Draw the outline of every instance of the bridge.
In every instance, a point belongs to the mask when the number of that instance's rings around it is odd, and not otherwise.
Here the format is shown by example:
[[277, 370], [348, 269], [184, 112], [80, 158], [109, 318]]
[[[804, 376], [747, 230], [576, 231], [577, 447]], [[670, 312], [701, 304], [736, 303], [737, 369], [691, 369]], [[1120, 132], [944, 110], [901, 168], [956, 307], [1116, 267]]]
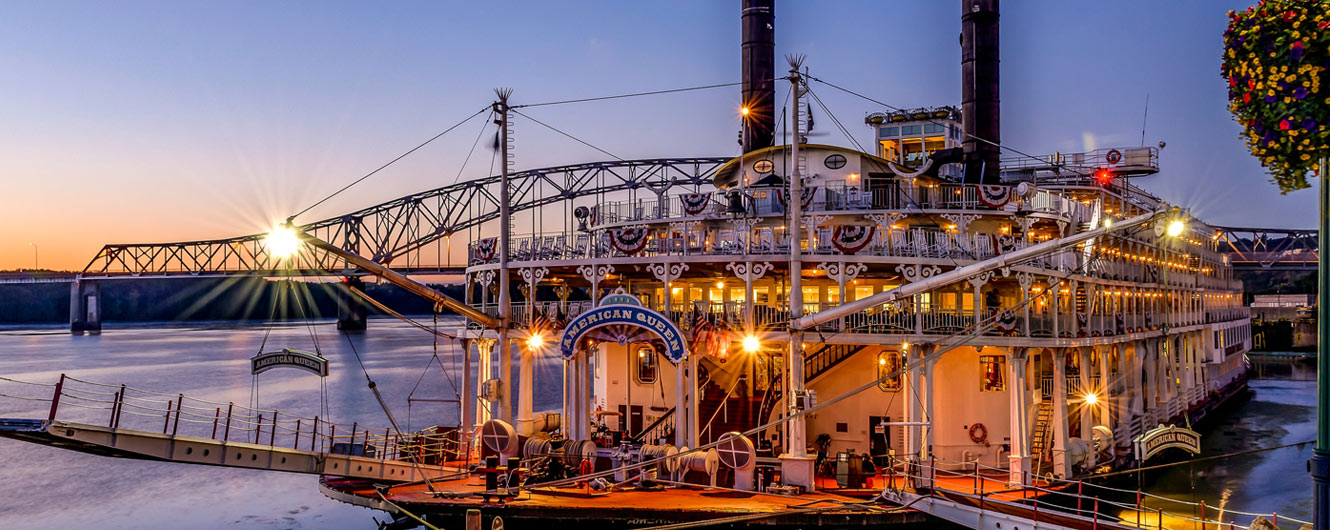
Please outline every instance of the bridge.
[[1219, 250], [1229, 256], [1229, 263], [1238, 271], [1286, 270], [1291, 271], [1312, 271], [1318, 269], [1318, 230], [1216, 227]]
[[[502, 177], [495, 175], [411, 194], [350, 213], [299, 226], [306, 233], [407, 275], [461, 275], [466, 265], [452, 263], [451, 237], [462, 233], [471, 242], [494, 228], [483, 226], [499, 217], [499, 188]], [[329, 276], [358, 276], [364, 273], [338, 256], [316, 248], [308, 248], [295, 258], [278, 260], [267, 253], [266, 234], [253, 234], [232, 238], [168, 243], [110, 244], [102, 247], [78, 276], [61, 280], [74, 283], [71, 289], [71, 331], [100, 331], [99, 281], [121, 278]], [[573, 222], [572, 210], [579, 198], [590, 197], [587, 206], [594, 206], [595, 197], [612, 193], [627, 194], [632, 201], [642, 192], [655, 198], [678, 186], [698, 187], [711, 184], [713, 173], [731, 157], [695, 157], [604, 161], [526, 170], [509, 174], [511, 212], [522, 212], [561, 202], [566, 210], [557, 222], [566, 225]], [[533, 232], [542, 230], [533, 215]], [[355, 314], [338, 321], [357, 322]], [[354, 310], [359, 304], [338, 304]], [[341, 293], [350, 301], [350, 293]], [[363, 313], [358, 320], [363, 327]]]

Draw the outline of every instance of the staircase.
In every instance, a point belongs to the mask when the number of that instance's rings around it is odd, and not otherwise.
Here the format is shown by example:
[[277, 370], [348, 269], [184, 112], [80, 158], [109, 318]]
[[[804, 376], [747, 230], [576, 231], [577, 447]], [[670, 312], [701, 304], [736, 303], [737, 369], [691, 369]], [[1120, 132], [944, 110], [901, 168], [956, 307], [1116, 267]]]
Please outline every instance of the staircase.
[[826, 373], [846, 359], [865, 349], [868, 345], [840, 344], [824, 344], [819, 348], [810, 354], [806, 354], [804, 360], [804, 376], [806, 384], [810, 384], [820, 376]]
[[1043, 400], [1038, 406], [1033, 434], [1031, 442], [1031, 452], [1032, 472], [1037, 475], [1041, 475], [1052, 469], [1051, 451], [1052, 441], [1052, 423], [1053, 409], [1051, 400]]

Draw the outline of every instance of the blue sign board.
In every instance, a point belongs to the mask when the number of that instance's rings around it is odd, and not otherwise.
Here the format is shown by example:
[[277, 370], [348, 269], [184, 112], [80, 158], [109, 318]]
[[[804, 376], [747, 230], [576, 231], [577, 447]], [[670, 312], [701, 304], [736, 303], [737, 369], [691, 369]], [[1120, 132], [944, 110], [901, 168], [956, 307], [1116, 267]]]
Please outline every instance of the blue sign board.
[[680, 363], [687, 355], [683, 334], [677, 326], [663, 315], [650, 309], [634, 305], [605, 305], [580, 314], [569, 322], [565, 328], [561, 341], [561, 354], [566, 359], [573, 359], [577, 342], [589, 331], [608, 325], [632, 325], [646, 330], [658, 336], [664, 343], [666, 357], [673, 363]]

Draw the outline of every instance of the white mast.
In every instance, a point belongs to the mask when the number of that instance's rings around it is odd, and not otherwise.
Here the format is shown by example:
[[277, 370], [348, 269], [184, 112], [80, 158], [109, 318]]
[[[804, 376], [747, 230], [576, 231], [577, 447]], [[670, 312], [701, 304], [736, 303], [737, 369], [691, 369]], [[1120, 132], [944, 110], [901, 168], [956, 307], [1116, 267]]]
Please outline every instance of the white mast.
[[494, 111], [499, 115], [501, 162], [501, 174], [499, 195], [500, 217], [500, 240], [498, 313], [501, 324], [498, 333], [498, 346], [500, 350], [500, 370], [499, 413], [495, 416], [511, 424], [512, 418], [511, 394], [509, 381], [512, 373], [512, 350], [508, 335], [511, 324], [510, 276], [509, 269], [510, 243], [511, 239], [510, 226], [511, 213], [510, 206], [508, 119], [509, 110], [508, 99], [512, 93], [512, 88], [499, 88], [495, 90], [498, 100], [494, 105]]
[[[790, 155], [793, 168], [788, 177], [789, 197], [787, 201], [790, 252], [789, 257], [789, 273], [790, 279], [789, 308], [792, 321], [803, 315], [801, 242], [802, 236], [802, 177], [799, 167], [799, 150], [800, 130], [799, 99], [801, 95], [801, 77], [799, 73], [804, 57], [800, 55], [788, 55], [792, 102], [789, 121], [793, 133], [790, 139]], [[788, 485], [800, 485], [809, 490], [814, 489], [814, 462], [806, 453], [806, 430], [804, 418], [801, 414], [786, 423], [786, 452], [781, 457], [782, 481]], [[785, 360], [788, 383], [785, 394], [787, 414], [793, 415], [800, 410], [800, 396], [804, 394], [803, 367], [803, 342], [802, 331], [791, 326], [789, 346]]]

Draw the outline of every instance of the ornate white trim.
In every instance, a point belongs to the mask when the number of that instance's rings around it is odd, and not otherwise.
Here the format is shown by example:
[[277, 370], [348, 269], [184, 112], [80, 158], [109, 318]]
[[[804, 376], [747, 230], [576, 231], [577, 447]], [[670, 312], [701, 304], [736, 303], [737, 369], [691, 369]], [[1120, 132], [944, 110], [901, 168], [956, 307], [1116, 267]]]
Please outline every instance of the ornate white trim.
[[545, 267], [533, 267], [529, 268], [523, 268], [518, 271], [524, 281], [531, 285], [538, 284], [549, 273], [549, 269]]
[[754, 281], [763, 277], [766, 273], [775, 267], [770, 262], [731, 262], [726, 265], [726, 269], [730, 270], [740, 279], [746, 282]]
[[1016, 278], [1023, 292], [1028, 292], [1034, 281], [1034, 275], [1027, 272], [1017, 272]]
[[587, 281], [597, 283], [615, 271], [613, 265], [582, 265], [576, 269]]
[[894, 269], [903, 276], [905, 283], [912, 283], [919, 280], [931, 277], [942, 272], [941, 268], [935, 265], [923, 266], [919, 264], [908, 265], [906, 264], [900, 264]]
[[487, 287], [495, 281], [496, 271], [492, 270], [484, 270], [476, 273], [475, 276], [478, 283], [485, 287]]
[[683, 272], [689, 269], [689, 265], [680, 263], [676, 264], [657, 263], [646, 266], [646, 269], [654, 275], [657, 280], [663, 283], [668, 283], [673, 281], [681, 276]]
[[994, 273], [990, 270], [969, 278], [966, 280], [975, 288], [981, 287], [987, 283], [992, 279]]
[[980, 215], [976, 214], [952, 213], [944, 213], [939, 216], [950, 221], [957, 226], [957, 230], [960, 232], [965, 232], [969, 223], [980, 218]]
[[818, 264], [816, 268], [825, 271], [828, 278], [840, 285], [853, 280], [861, 273], [867, 270], [867, 265], [856, 263], [830, 262], [823, 262]]

